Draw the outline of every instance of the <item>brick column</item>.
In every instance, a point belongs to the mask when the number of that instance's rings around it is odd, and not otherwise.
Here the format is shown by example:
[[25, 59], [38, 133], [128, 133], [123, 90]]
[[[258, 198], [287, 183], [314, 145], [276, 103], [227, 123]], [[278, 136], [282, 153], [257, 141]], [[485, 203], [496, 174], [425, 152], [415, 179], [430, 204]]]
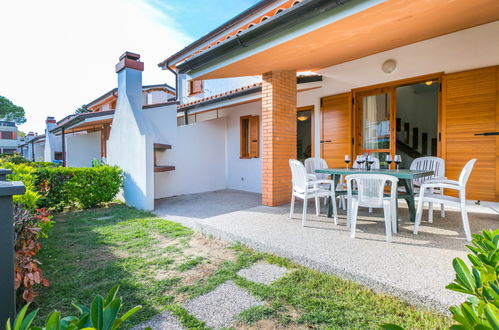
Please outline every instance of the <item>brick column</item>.
[[297, 137], [296, 118], [296, 107], [297, 103], [296, 88], [296, 71], [273, 71], [263, 74], [262, 97], [262, 171], [262, 205], [275, 206], [285, 204], [290, 202], [291, 194], [291, 175], [289, 165], [289, 159], [296, 159], [296, 141]]

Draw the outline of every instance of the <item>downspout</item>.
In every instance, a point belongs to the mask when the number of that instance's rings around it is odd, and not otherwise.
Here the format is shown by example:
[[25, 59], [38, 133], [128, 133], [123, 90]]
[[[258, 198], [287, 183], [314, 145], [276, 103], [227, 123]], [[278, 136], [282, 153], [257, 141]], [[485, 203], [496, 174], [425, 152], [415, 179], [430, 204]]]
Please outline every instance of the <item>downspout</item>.
[[[169, 62], [166, 63], [166, 68], [175, 75], [175, 102], [179, 102], [179, 82], [178, 73], [169, 66]], [[185, 125], [188, 125], [188, 114], [187, 110], [185, 111], [184, 112], [184, 117]]]
[[32, 160], [34, 163], [35, 159], [34, 144], [34, 141], [31, 141], [32, 149]]
[[63, 159], [62, 163], [63, 167], [66, 167], [66, 153], [65, 136], [65, 129], [63, 126], [62, 131], [62, 151]]

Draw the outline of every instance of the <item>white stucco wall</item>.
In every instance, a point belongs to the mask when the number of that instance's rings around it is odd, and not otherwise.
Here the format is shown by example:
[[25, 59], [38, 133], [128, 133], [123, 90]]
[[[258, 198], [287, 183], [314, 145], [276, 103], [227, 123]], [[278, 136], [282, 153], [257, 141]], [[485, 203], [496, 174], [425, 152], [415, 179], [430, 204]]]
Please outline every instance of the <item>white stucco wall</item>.
[[225, 143], [226, 117], [185, 126], [177, 127], [176, 122], [176, 106], [163, 107], [144, 110], [144, 114], [151, 125], [157, 125], [154, 129], [154, 141], [171, 145], [173, 149], [156, 152], [157, 161], [158, 165], [171, 165], [176, 167], [174, 171], [154, 173], [154, 194], [156, 199], [170, 196], [203, 192], [226, 189], [225, 175], [226, 171], [225, 154]]
[[42, 143], [34, 143], [34, 149], [35, 161], [44, 161], [44, 156], [45, 142], [40, 142]]
[[227, 131], [226, 139], [227, 151], [227, 174], [226, 178], [227, 182], [227, 188], [252, 192], [261, 193], [262, 189], [262, 143], [260, 138], [260, 158], [240, 159], [240, 116], [251, 115], [260, 116], [260, 136], [261, 138], [261, 102], [259, 101], [228, 108], [225, 111], [227, 118], [227, 123], [226, 127]]
[[[323, 77], [323, 82], [317, 83], [304, 84], [300, 88], [311, 86], [321, 86], [321, 88], [298, 94], [298, 106], [315, 105], [315, 155], [320, 154], [320, 98], [326, 96], [348, 92], [352, 89], [387, 82], [438, 72], [449, 73], [490, 66], [499, 64], [499, 44], [497, 37], [499, 33], [499, 21], [491, 23], [398, 48], [334, 66], [318, 71]], [[393, 73], [385, 74], [381, 69], [381, 65], [388, 59], [396, 59], [397, 67]]]
[[91, 167], [93, 158], [100, 160], [101, 156], [100, 137], [100, 132], [94, 132], [89, 134], [67, 135], [66, 138], [66, 163], [68, 167]]

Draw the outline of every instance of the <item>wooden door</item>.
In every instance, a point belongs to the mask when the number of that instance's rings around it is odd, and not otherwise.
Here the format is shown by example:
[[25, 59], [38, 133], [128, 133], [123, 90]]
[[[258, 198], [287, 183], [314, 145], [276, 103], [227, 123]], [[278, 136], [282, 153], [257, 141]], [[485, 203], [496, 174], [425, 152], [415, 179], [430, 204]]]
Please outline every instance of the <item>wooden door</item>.
[[351, 150], [352, 148], [352, 134], [351, 125], [352, 119], [351, 102], [351, 92], [327, 97], [321, 99], [321, 158], [325, 159], [329, 167], [345, 167], [344, 156], [348, 154], [352, 156]]
[[457, 180], [462, 169], [466, 162], [473, 158], [477, 159], [467, 186], [467, 199], [491, 201], [499, 201], [499, 137], [492, 135], [483, 135], [483, 133], [499, 132], [499, 71], [498, 66], [480, 69], [448, 74], [443, 77], [442, 102], [442, 155], [446, 162], [446, 176], [450, 179]]

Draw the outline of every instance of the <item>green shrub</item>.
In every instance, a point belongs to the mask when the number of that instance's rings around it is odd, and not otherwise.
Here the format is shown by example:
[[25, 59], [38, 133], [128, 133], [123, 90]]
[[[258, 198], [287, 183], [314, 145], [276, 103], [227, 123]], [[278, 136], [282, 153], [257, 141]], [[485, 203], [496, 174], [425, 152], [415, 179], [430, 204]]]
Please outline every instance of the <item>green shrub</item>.
[[[461, 258], [455, 258], [452, 264], [456, 273], [456, 277], [453, 283], [449, 284], [446, 289], [468, 294], [470, 295], [467, 301], [458, 306], [452, 306], [450, 309], [454, 319], [459, 324], [451, 326], [451, 329], [472, 329], [495, 330], [499, 329], [499, 236], [499, 230], [492, 230], [488, 231], [483, 231], [482, 234], [473, 234], [472, 245], [466, 246], [472, 253], [467, 256], [472, 265], [470, 270]], [[399, 330], [404, 328], [391, 324], [383, 324], [380, 328], [394, 330]]]
[[[118, 284], [111, 289], [106, 298], [98, 295], [94, 298], [89, 308], [79, 304], [73, 304], [80, 314], [79, 316], [69, 316], [61, 318], [60, 312], [56, 310], [49, 314], [43, 329], [61, 329], [74, 330], [81, 329], [112, 330], [119, 329], [124, 321], [125, 321], [141, 309], [141, 306], [136, 306], [119, 316], [123, 303], [121, 298], [117, 296]], [[42, 328], [31, 326], [39, 310], [35, 310], [26, 315], [29, 303], [22, 308], [12, 324], [8, 319], [6, 325], [6, 330], [37, 330]]]
[[123, 179], [121, 170], [115, 166], [113, 167], [105, 165], [101, 166], [88, 168], [66, 168], [62, 167], [50, 168], [41, 168], [37, 169], [35, 175], [37, 180], [36, 184], [42, 196], [40, 200], [39, 206], [57, 209], [61, 209], [65, 207], [88, 208], [94, 207], [101, 203], [109, 202], [113, 200], [121, 188]]
[[3, 162], [10, 162], [16, 164], [27, 163], [31, 162], [19, 154], [15, 153], [12, 154], [0, 154], [0, 160]]

